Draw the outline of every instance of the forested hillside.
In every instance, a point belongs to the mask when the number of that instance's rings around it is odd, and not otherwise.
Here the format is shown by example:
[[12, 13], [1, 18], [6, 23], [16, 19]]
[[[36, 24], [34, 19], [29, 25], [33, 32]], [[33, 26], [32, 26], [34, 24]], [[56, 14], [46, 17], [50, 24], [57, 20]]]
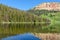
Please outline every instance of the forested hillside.
[[0, 4], [0, 22], [36, 22], [34, 21], [40, 22], [48, 19], [44, 19], [39, 17], [38, 16], [31, 13], [28, 13], [24, 11], [19, 10], [15, 8], [13, 8]]
[[60, 11], [50, 10], [39, 10], [31, 9], [26, 12], [29, 12], [39, 16], [42, 14], [46, 14], [47, 15], [49, 13], [56, 13]]

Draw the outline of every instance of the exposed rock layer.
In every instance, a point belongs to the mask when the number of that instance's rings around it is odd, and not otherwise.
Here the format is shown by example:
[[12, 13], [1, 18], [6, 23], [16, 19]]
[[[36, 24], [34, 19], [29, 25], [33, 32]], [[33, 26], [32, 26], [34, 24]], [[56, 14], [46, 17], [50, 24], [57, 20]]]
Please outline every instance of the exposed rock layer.
[[60, 11], [60, 3], [53, 2], [51, 3], [47, 2], [49, 3], [43, 3], [35, 7], [35, 10], [43, 10], [41, 9], [48, 10], [55, 10]]

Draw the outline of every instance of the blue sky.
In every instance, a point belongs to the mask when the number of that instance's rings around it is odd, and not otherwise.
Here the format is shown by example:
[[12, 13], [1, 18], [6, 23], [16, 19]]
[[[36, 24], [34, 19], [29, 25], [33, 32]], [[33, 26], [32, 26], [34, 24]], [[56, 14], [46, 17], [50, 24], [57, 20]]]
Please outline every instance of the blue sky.
[[34, 7], [35, 6], [44, 2], [60, 2], [60, 0], [0, 0], [0, 5], [1, 3], [15, 8], [23, 10], [27, 10]]

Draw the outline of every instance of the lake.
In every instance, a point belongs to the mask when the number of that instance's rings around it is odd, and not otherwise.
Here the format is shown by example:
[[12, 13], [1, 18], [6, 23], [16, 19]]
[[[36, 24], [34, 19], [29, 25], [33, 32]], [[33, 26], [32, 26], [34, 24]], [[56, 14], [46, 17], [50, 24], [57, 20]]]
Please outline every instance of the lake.
[[12, 36], [0, 39], [3, 40], [42, 40], [38, 38], [33, 35], [34, 34], [28, 33], [24, 33], [26, 34], [23, 34]]
[[0, 24], [0, 38], [2, 38], [15, 35], [26, 33], [41, 33], [39, 32], [43, 33], [41, 32], [48, 32], [46, 31], [48, 30], [43, 28], [46, 27], [50, 24], [48, 23], [43, 24], [45, 23], [38, 23], [34, 24], [36, 23], [32, 23], [22, 24], [24, 23], [19, 24], [15, 24], [11, 23], [13, 24]]

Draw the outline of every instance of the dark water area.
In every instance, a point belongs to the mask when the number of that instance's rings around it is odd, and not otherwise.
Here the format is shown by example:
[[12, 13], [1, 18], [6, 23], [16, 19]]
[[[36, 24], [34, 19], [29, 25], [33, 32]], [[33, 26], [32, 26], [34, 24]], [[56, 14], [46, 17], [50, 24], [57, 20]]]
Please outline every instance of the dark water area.
[[28, 33], [25, 34], [23, 34], [12, 36], [4, 38], [0, 39], [2, 40], [42, 40], [36, 37], [32, 34]]

